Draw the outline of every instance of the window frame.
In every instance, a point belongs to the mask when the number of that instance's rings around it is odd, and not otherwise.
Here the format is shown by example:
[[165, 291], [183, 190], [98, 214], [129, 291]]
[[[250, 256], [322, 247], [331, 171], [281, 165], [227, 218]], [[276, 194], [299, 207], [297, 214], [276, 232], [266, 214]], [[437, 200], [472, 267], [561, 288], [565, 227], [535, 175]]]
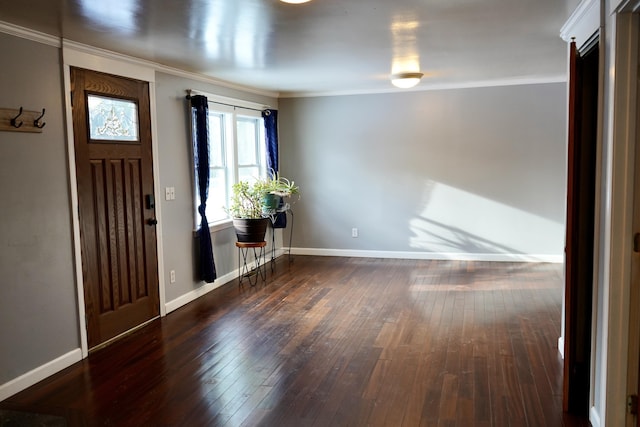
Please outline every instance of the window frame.
[[[227, 100], [224, 102], [218, 101], [213, 97], [208, 96], [208, 114], [210, 119], [212, 115], [222, 115], [223, 129], [221, 141], [223, 145], [222, 151], [224, 167], [210, 165], [209, 172], [210, 183], [213, 169], [224, 170], [226, 187], [225, 192], [225, 204], [229, 206], [233, 185], [239, 181], [239, 177], [238, 150], [238, 118], [253, 120], [256, 125], [256, 156], [257, 164], [243, 165], [245, 167], [257, 167], [259, 174], [257, 178], [265, 178], [267, 174], [267, 166], [264, 121], [261, 108], [269, 108], [261, 106], [246, 106], [234, 105]], [[199, 194], [198, 195], [195, 167], [195, 163], [192, 169], [193, 189], [194, 231], [200, 227], [200, 216], [198, 212]], [[228, 216], [226, 218], [215, 220], [209, 220], [209, 228], [211, 232], [232, 227], [232, 218]], [[211, 143], [211, 127], [209, 127], [209, 143]], [[241, 100], [234, 103], [250, 104]], [[209, 196], [212, 190], [209, 186]], [[207, 204], [211, 203], [210, 199]], [[194, 158], [192, 154], [192, 162]]]

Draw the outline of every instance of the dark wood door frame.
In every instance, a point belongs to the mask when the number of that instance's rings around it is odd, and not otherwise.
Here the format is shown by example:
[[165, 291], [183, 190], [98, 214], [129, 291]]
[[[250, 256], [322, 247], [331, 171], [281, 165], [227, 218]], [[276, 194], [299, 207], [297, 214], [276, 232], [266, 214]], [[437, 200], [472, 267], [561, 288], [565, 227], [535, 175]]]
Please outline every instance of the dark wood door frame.
[[573, 41], [570, 46], [569, 117], [567, 179], [567, 204], [565, 262], [565, 319], [563, 409], [567, 412], [583, 415], [588, 414], [591, 370], [591, 335], [594, 259], [595, 196], [596, 186], [597, 131], [598, 80], [599, 59], [597, 40], [581, 53]]

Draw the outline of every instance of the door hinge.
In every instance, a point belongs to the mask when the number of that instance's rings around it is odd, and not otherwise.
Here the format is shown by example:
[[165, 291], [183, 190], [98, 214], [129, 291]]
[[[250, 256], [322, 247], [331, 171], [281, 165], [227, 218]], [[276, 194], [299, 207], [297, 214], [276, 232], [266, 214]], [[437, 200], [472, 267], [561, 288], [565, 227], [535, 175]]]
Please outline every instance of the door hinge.
[[633, 249], [635, 253], [640, 252], [640, 233], [635, 233], [633, 239]]
[[627, 398], [627, 412], [634, 415], [638, 413], [638, 396], [636, 395], [629, 395]]

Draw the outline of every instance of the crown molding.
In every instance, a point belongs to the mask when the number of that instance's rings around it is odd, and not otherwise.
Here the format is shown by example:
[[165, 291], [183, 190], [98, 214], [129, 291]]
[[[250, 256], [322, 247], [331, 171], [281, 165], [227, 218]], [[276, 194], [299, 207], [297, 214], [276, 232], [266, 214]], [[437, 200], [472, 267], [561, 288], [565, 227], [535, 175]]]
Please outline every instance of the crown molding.
[[173, 67], [104, 49], [74, 41], [58, 37], [2, 21], [0, 21], [0, 33], [3, 33], [58, 48], [68, 48], [78, 52], [135, 65], [164, 73], [226, 88], [269, 97], [278, 98], [280, 93], [232, 83], [197, 73], [183, 70]]
[[579, 48], [592, 38], [595, 33], [597, 33], [600, 27], [600, 2], [596, 0], [583, 0], [574, 11], [562, 27], [560, 31], [560, 36], [565, 42], [570, 43], [574, 37]]
[[469, 81], [446, 83], [431, 83], [422, 82], [416, 87], [409, 89], [401, 89], [393, 88], [377, 90], [343, 91], [311, 92], [286, 92], [280, 93], [280, 98], [306, 98], [332, 96], [368, 95], [381, 94], [418, 92], [442, 90], [448, 90], [513, 86], [520, 86], [540, 84], [565, 83], [569, 80], [566, 74], [559, 75], [518, 77], [502, 79], [475, 81]]
[[29, 40], [43, 44], [59, 48], [61, 47], [62, 43], [60, 38], [52, 35], [15, 25], [4, 21], [0, 21], [0, 32], [10, 35]]

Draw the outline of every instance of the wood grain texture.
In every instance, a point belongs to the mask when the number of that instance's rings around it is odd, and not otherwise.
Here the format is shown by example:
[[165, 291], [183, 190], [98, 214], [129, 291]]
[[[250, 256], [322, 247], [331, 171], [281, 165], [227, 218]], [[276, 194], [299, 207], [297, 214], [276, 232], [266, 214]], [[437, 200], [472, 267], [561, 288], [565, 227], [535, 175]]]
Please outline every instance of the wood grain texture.
[[[153, 196], [153, 183], [148, 83], [79, 69], [71, 68], [75, 161], [78, 189], [78, 207], [81, 231], [83, 282], [88, 343], [91, 349], [160, 315], [155, 225], [147, 225], [149, 220], [155, 220], [155, 207], [145, 201], [145, 196]], [[89, 138], [87, 100], [90, 94], [133, 101], [138, 105], [139, 141], [93, 140]]]
[[235, 280], [97, 352], [85, 360], [0, 404], [0, 406], [68, 416], [70, 425], [171, 426], [588, 426], [589, 422], [562, 413], [562, 363], [556, 347], [559, 334], [563, 285], [562, 265], [370, 259], [295, 256], [293, 264], [280, 260], [265, 286], [238, 287]]

